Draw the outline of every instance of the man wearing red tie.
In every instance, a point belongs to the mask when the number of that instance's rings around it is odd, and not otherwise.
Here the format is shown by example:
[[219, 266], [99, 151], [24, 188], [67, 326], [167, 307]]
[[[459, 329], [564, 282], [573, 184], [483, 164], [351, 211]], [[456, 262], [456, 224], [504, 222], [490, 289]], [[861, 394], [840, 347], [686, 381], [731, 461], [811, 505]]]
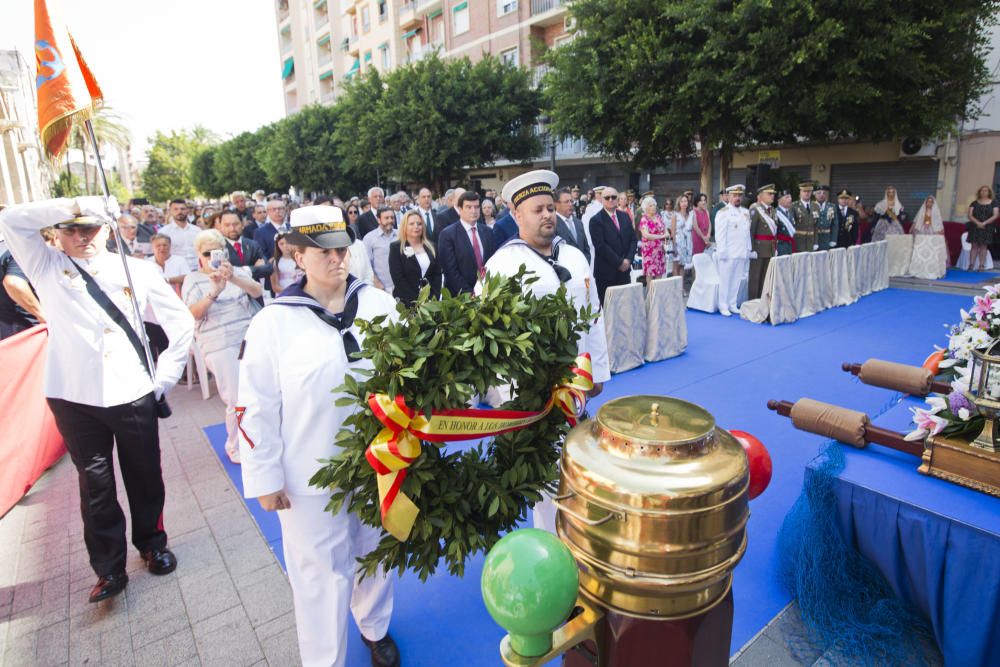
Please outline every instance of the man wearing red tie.
[[630, 283], [631, 267], [636, 251], [637, 243], [631, 221], [626, 214], [617, 211], [619, 194], [614, 188], [605, 187], [600, 195], [603, 209], [591, 217], [589, 224], [594, 262], [594, 275], [601, 304], [603, 305], [605, 293], [609, 286], [626, 285]]
[[439, 257], [444, 271], [445, 286], [452, 294], [471, 293], [482, 273], [486, 263], [496, 250], [495, 239], [489, 227], [479, 222], [480, 206], [478, 193], [466, 191], [459, 198], [457, 205], [460, 215], [459, 223], [450, 225], [441, 230], [438, 240]]
[[272, 271], [271, 265], [266, 262], [262, 249], [255, 241], [242, 236], [242, 232], [244, 224], [236, 211], [228, 210], [221, 213], [220, 224], [222, 234], [226, 238], [230, 264], [235, 267], [251, 267], [252, 277], [256, 280], [269, 277]]

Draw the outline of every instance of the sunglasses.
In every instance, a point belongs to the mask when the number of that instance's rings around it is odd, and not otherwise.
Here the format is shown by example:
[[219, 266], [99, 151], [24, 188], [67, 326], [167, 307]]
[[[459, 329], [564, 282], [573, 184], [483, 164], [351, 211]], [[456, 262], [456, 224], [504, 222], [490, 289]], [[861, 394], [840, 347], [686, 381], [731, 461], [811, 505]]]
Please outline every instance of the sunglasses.
[[348, 215], [357, 215], [359, 211], [355, 210], [349, 210], [348, 213]]
[[604, 196], [603, 199], [609, 201], [618, 199], [618, 195], [611, 195], [607, 196]]

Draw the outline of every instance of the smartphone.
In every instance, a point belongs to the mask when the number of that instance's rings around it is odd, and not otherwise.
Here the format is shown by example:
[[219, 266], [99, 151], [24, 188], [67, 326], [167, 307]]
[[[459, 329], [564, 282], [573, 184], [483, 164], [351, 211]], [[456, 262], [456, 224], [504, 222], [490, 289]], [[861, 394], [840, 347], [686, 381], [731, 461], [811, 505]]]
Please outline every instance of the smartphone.
[[223, 249], [216, 249], [211, 251], [210, 262], [210, 266], [214, 269], [219, 269], [227, 257], [227, 252]]

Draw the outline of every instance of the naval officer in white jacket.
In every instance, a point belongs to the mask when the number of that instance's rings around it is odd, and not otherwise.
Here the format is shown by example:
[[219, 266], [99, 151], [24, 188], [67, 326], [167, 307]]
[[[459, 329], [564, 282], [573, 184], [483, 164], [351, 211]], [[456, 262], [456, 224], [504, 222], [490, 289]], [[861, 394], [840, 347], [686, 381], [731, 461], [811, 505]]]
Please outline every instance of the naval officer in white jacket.
[[355, 320], [370, 320], [382, 314], [396, 319], [396, 303], [391, 296], [348, 274], [354, 233], [344, 221], [341, 208], [320, 205], [295, 209], [290, 217], [291, 232], [286, 238], [305, 277], [289, 287], [252, 319], [242, 349], [237, 412], [241, 436], [240, 449], [245, 497], [258, 499], [264, 510], [277, 511], [281, 526], [285, 559], [292, 589], [301, 660], [306, 667], [343, 667], [346, 658], [349, 611], [353, 613], [376, 667], [399, 665], [399, 653], [388, 631], [393, 604], [392, 581], [383, 573], [358, 581], [356, 558], [373, 550], [379, 539], [379, 530], [362, 524], [344, 505], [336, 515], [325, 510], [331, 494], [308, 483], [322, 460], [336, 455], [335, 437], [354, 407], [336, 405], [331, 390], [342, 385], [346, 376], [372, 367], [370, 360], [351, 361], [349, 354], [359, 350], [364, 338]]
[[[169, 339], [169, 346], [159, 356], [154, 376], [147, 371], [139, 337], [144, 323], [136, 320], [121, 257], [106, 250], [109, 220], [102, 197], [82, 197], [74, 199], [55, 199], [10, 207], [0, 212], [0, 231], [44, 305], [49, 333], [44, 390], [53, 416], [78, 474], [84, 537], [91, 566], [99, 578], [88, 599], [95, 603], [119, 594], [126, 587], [126, 520], [116, 496], [113, 450], [117, 447], [119, 466], [129, 500], [133, 542], [153, 574], [167, 574], [175, 569], [177, 560], [168, 547], [162, 519], [165, 495], [160, 463], [157, 402], [177, 382], [184, 368], [193, 335], [193, 318], [152, 262], [125, 257], [141, 313], [149, 306]], [[63, 251], [49, 246], [38, 231], [55, 225]], [[103, 307], [94, 294], [105, 301]]]
[[[557, 236], [554, 191], [558, 184], [558, 175], [548, 170], [535, 170], [512, 179], [503, 187], [502, 198], [511, 204], [513, 217], [518, 227], [518, 236], [508, 239], [485, 264], [485, 273], [513, 276], [524, 266], [527, 270], [526, 277], [534, 274], [539, 280], [523, 287], [538, 297], [556, 293], [561, 285], [565, 285], [568, 297], [576, 309], [587, 306], [599, 313], [600, 304], [590, 265], [583, 253]], [[590, 395], [597, 396], [610, 376], [606, 334], [602, 314], [598, 315], [588, 331], [579, 336], [578, 352], [591, 354], [594, 388]], [[555, 507], [547, 496], [534, 507], [534, 526], [555, 532]]]
[[716, 249], [716, 257], [718, 261], [719, 283], [718, 296], [719, 310], [722, 315], [729, 316], [734, 312], [739, 313], [738, 297], [741, 281], [748, 276], [751, 248], [750, 219], [749, 210], [742, 206], [742, 198], [745, 190], [743, 185], [733, 185], [726, 189], [730, 202], [717, 213], [715, 225]]

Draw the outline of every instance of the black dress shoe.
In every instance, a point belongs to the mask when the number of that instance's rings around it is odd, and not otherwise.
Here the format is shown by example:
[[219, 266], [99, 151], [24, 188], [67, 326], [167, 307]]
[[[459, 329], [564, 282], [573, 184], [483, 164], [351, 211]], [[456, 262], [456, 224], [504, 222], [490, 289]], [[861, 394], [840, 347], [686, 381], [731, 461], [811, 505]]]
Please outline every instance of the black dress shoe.
[[373, 667], [399, 667], [400, 663], [400, 657], [398, 649], [394, 641], [387, 633], [382, 639], [375, 641], [368, 640], [362, 636], [363, 641], [369, 648], [371, 652], [371, 660]]
[[128, 578], [126, 572], [120, 572], [100, 577], [89, 595], [89, 603], [95, 603], [109, 599], [118, 595], [125, 589], [128, 582]]
[[155, 575], [165, 575], [175, 571], [177, 564], [177, 560], [174, 554], [167, 548], [149, 550], [142, 553], [142, 558], [146, 562], [149, 572]]

